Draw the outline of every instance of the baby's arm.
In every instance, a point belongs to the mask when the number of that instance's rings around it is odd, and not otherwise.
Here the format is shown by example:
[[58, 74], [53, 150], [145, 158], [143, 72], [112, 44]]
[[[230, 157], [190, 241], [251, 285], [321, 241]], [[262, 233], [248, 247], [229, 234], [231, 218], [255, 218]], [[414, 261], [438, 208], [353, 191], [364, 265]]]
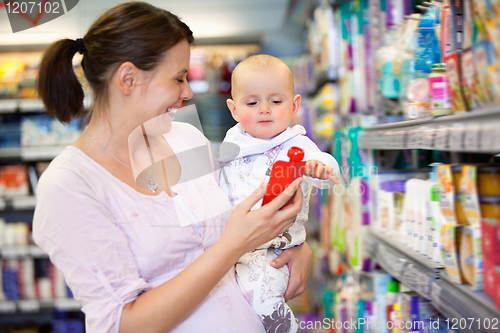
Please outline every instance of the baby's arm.
[[320, 151], [316, 144], [307, 137], [305, 136], [301, 136], [293, 144], [303, 149], [305, 154], [304, 159], [306, 163], [304, 174], [304, 180], [305, 180], [312, 185], [321, 189], [331, 188], [335, 184], [339, 184], [340, 172], [338, 164], [332, 155]]

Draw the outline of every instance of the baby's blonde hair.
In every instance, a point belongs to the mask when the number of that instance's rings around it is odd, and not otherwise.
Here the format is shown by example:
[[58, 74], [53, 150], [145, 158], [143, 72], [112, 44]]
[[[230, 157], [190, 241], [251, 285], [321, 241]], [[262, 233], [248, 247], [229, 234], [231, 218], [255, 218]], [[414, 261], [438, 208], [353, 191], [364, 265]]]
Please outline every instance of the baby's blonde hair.
[[275, 57], [265, 54], [259, 54], [250, 56], [239, 63], [235, 68], [232, 73], [231, 80], [231, 94], [233, 99], [235, 98], [234, 94], [237, 86], [237, 79], [240, 74], [246, 69], [255, 70], [264, 70], [280, 68], [287, 72], [290, 86], [293, 96], [295, 93], [293, 78], [292, 74], [288, 66], [281, 60]]

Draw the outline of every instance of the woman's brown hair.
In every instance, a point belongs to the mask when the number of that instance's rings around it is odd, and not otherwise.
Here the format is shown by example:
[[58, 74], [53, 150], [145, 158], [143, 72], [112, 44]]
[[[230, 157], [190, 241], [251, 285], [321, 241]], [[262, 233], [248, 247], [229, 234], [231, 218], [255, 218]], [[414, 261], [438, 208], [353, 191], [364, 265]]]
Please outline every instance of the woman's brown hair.
[[75, 40], [63, 39], [51, 44], [47, 49], [41, 61], [37, 86], [38, 92], [49, 114], [63, 122], [68, 122], [80, 116], [83, 112], [84, 91], [73, 70], [72, 59], [77, 51], [83, 52], [82, 66], [86, 77], [95, 95], [95, 104], [106, 105], [108, 98], [108, 84], [112, 73], [123, 63], [129, 61], [142, 70], [153, 70], [162, 59], [163, 53], [182, 40], [187, 40], [190, 44], [194, 40], [192, 32], [177, 16], [165, 10], [144, 2], [127, 2], [116, 6], [108, 10], [97, 19], [83, 38], [83, 43], [79, 45]]

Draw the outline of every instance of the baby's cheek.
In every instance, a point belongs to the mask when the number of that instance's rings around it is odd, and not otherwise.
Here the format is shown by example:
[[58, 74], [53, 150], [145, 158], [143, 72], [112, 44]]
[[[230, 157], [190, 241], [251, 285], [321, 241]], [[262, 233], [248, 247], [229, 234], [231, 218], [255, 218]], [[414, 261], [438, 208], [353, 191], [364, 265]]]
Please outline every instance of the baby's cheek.
[[240, 115], [240, 123], [243, 127], [244, 128], [248, 127], [246, 126], [251, 126], [253, 122], [253, 115], [251, 114], [242, 114], [244, 115]]

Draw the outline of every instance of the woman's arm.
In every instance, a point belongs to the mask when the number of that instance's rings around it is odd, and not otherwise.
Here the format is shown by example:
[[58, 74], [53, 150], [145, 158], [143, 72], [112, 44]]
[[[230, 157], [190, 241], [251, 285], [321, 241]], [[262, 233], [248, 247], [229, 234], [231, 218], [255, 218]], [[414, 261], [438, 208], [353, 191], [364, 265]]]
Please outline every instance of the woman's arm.
[[183, 320], [196, 308], [243, 254], [270, 240], [288, 229], [293, 223], [302, 206], [302, 194], [296, 195], [293, 204], [279, 210], [299, 188], [300, 178], [293, 183], [279, 196], [269, 204], [257, 210], [250, 210], [265, 195], [265, 185], [261, 185], [255, 192], [235, 208], [227, 223], [224, 234], [219, 241], [174, 278], [163, 284], [140, 295], [136, 300], [124, 305], [120, 323], [120, 333], [137, 332], [167, 332]]

